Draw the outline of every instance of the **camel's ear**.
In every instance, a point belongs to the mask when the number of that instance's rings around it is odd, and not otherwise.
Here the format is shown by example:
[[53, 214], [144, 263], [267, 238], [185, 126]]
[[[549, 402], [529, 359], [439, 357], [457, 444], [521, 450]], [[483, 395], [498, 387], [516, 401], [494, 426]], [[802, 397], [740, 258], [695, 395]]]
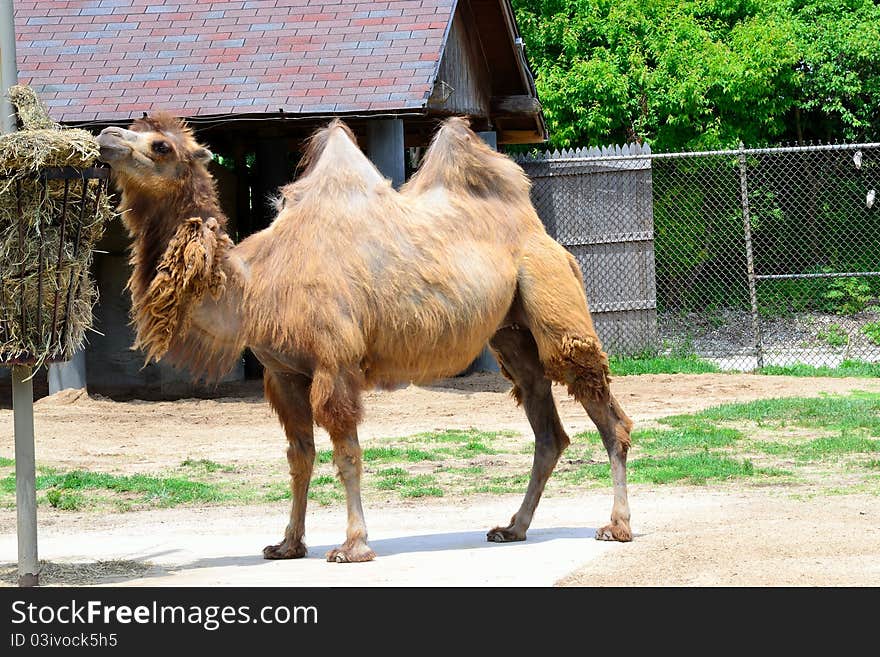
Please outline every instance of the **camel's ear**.
[[203, 164], [207, 165], [211, 161], [213, 157], [213, 153], [205, 147], [200, 147], [193, 152], [193, 158], [197, 161]]

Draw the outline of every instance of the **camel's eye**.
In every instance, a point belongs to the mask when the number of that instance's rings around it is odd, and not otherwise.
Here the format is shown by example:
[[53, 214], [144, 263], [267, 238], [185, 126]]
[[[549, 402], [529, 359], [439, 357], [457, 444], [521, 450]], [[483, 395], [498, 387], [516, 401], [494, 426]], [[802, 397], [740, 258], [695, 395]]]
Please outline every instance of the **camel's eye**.
[[152, 148], [153, 152], [160, 154], [166, 154], [170, 152], [171, 148], [167, 142], [163, 141], [156, 141], [152, 143]]

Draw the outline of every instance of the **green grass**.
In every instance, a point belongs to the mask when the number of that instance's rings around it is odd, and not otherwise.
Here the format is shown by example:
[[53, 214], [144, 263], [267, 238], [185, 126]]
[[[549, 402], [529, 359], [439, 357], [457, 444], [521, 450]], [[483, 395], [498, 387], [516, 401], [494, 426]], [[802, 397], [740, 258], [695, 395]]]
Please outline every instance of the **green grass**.
[[[437, 453], [415, 448], [390, 447], [370, 447], [363, 449], [362, 457], [364, 462], [379, 462], [377, 463], [400, 461], [415, 462], [433, 460], [441, 460]], [[332, 449], [330, 450], [322, 450], [318, 452], [317, 458], [318, 464], [323, 464], [332, 463]]]
[[[47, 468], [41, 468], [42, 474], [36, 475], [36, 491], [47, 491], [46, 499], [50, 504], [59, 508], [82, 508], [86, 503], [86, 496], [73, 494], [72, 491], [108, 491], [121, 494], [128, 503], [165, 507], [194, 503], [214, 503], [229, 500], [230, 496], [224, 493], [219, 486], [177, 477], [157, 477], [139, 474], [135, 475], [115, 475], [78, 470], [63, 473]], [[0, 481], [0, 490], [5, 493], [15, 493], [15, 475], [9, 475]]]
[[[341, 485], [333, 475], [320, 475], [312, 478], [308, 494], [308, 500], [314, 501], [323, 506], [331, 505], [343, 501], [345, 497]], [[290, 483], [286, 481], [276, 481], [268, 485], [267, 490], [260, 495], [246, 489], [238, 501], [256, 501], [277, 502], [291, 499]]]
[[63, 510], [78, 510], [87, 506], [88, 502], [87, 498], [81, 493], [77, 491], [64, 491], [56, 489], [50, 489], [45, 496], [47, 502], [53, 507]]
[[0, 467], [9, 467], [14, 466], [15, 462], [14, 459], [10, 459], [5, 457], [0, 457]]
[[512, 436], [517, 434], [510, 431], [482, 431], [472, 428], [467, 430], [457, 429], [451, 429], [442, 431], [421, 433], [406, 437], [404, 442], [415, 443], [462, 443], [490, 441], [501, 436]]
[[484, 467], [480, 466], [472, 466], [456, 467], [446, 466], [441, 469], [440, 472], [459, 475], [482, 475], [485, 471]]
[[490, 477], [487, 481], [483, 481], [475, 485], [469, 492], [476, 493], [506, 494], [515, 493], [523, 493], [526, 491], [530, 476], [527, 472], [522, 474]]
[[491, 448], [479, 441], [473, 440], [459, 447], [453, 448], [443, 448], [437, 449], [438, 453], [461, 459], [468, 459], [481, 454], [490, 455], [499, 453], [496, 449]]
[[[677, 455], [660, 458], [643, 458], [631, 460], [628, 465], [628, 482], [633, 483], [667, 484], [672, 483], [704, 484], [710, 480], [726, 480], [739, 477], [750, 477], [758, 474], [775, 475], [780, 473], [767, 469], [756, 469], [750, 460], [741, 460], [706, 452]], [[565, 479], [575, 484], [590, 480], [607, 484], [611, 484], [610, 469], [608, 463], [590, 463], [582, 466], [576, 470], [562, 473]]]
[[777, 455], [789, 455], [804, 460], [816, 460], [835, 455], [880, 452], [880, 440], [871, 439], [848, 435], [842, 435], [819, 438], [802, 443], [756, 442], [756, 447], [765, 453]]
[[401, 468], [390, 468], [377, 473], [379, 478], [375, 486], [380, 490], [395, 490], [402, 498], [433, 497], [443, 496], [444, 490], [436, 485], [436, 477], [427, 474], [411, 475], [405, 470]]
[[228, 473], [235, 472], [235, 467], [231, 466], [223, 465], [207, 459], [200, 459], [196, 460], [190, 459], [186, 459], [181, 463], [181, 467], [190, 469], [201, 472], [208, 473], [221, 472]]
[[654, 453], [698, 449], [705, 449], [728, 446], [742, 438], [742, 433], [736, 429], [717, 426], [697, 420], [694, 424], [673, 429], [650, 429], [634, 432], [633, 441], [646, 451]]
[[688, 374], [713, 373], [721, 371], [717, 366], [710, 362], [701, 359], [696, 356], [646, 356], [633, 357], [613, 356], [609, 359], [609, 363], [612, 375], [619, 376], [650, 374], [673, 374], [684, 373]]
[[345, 501], [345, 494], [340, 490], [330, 490], [309, 488], [308, 498], [310, 501], [314, 501], [323, 506], [328, 506]]
[[758, 370], [758, 374], [812, 377], [860, 377], [873, 378], [880, 377], [880, 363], [873, 363], [861, 361], [844, 360], [839, 367], [814, 366], [802, 364], [796, 364], [788, 366], [767, 366]]
[[873, 435], [880, 435], [880, 394], [857, 392], [848, 396], [828, 395], [815, 398], [793, 398], [758, 400], [752, 402], [726, 404], [707, 409], [692, 415], [670, 416], [659, 421], [665, 424], [676, 427], [687, 427], [695, 420], [723, 421], [727, 422], [750, 421], [762, 426], [784, 426], [790, 424], [803, 427], [817, 427], [832, 431], [862, 429]]

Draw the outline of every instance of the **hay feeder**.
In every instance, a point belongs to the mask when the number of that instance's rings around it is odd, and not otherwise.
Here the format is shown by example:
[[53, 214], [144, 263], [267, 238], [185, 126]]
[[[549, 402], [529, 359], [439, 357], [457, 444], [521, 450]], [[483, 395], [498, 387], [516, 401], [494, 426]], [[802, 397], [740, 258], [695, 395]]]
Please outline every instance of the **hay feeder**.
[[46, 167], [30, 175], [0, 182], [0, 190], [6, 182], [9, 187], [0, 199], [0, 249], [3, 255], [0, 275], [0, 365], [39, 365], [70, 359], [83, 342], [85, 331], [91, 326], [91, 310], [97, 296], [89, 273], [94, 243], [100, 236], [106, 216], [108, 169], [95, 166], [83, 168], [68, 167]]
[[81, 346], [92, 321], [92, 308], [98, 296], [90, 275], [93, 247], [103, 233], [105, 223], [113, 214], [107, 192], [109, 169], [98, 164], [98, 146], [94, 136], [84, 130], [64, 128], [51, 120], [44, 106], [32, 89], [26, 86], [11, 86], [7, 92], [17, 114], [20, 130], [0, 136], [0, 366], [24, 365], [33, 367], [70, 359]]

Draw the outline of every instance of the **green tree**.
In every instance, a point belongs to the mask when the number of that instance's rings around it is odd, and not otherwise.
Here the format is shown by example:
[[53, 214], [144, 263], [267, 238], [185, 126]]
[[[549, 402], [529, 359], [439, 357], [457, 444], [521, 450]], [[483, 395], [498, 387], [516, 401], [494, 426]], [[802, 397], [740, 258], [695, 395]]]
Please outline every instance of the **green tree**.
[[741, 140], [752, 146], [784, 139], [846, 138], [859, 139], [876, 137], [880, 108], [880, 6], [871, 0], [513, 0], [550, 128], [553, 146], [646, 140], [661, 150], [731, 147]]

